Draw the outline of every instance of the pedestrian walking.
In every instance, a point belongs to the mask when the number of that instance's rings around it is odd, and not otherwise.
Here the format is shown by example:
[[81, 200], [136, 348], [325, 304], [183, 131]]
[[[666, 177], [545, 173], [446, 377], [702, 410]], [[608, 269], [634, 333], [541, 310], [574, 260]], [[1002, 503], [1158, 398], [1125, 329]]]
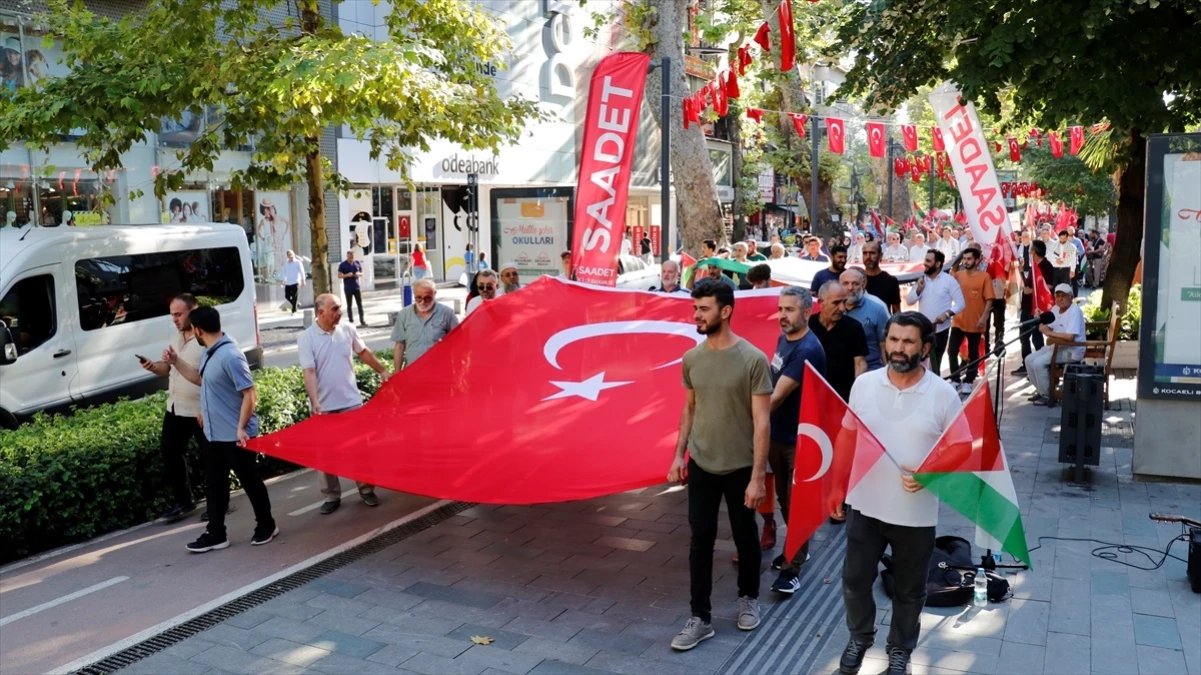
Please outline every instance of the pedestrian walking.
[[362, 327], [366, 327], [360, 284], [363, 273], [361, 262], [355, 260], [355, 254], [353, 250], [348, 250], [344, 261], [339, 264], [338, 271], [338, 276], [343, 282], [344, 294], [346, 299], [348, 316], [353, 320], [353, 313], [355, 301], [357, 300], [360, 320], [358, 324]]

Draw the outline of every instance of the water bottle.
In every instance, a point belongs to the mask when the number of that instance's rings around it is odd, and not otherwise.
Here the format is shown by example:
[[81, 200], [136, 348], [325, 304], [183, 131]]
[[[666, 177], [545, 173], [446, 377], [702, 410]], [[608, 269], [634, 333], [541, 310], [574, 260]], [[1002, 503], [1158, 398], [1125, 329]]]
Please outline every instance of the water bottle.
[[974, 586], [973, 605], [977, 607], [986, 607], [988, 602], [987, 589], [987, 580], [986, 573], [983, 567], [979, 567], [976, 571], [974, 582]]

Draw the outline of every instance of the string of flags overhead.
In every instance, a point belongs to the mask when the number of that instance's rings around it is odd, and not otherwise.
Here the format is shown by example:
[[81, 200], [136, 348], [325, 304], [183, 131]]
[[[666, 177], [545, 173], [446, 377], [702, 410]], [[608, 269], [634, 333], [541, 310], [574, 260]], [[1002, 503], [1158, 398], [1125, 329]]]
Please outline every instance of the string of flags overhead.
[[[715, 78], [682, 100], [683, 128], [688, 129], [694, 124], [700, 125], [702, 115], [711, 108], [720, 118], [729, 114], [729, 100], [741, 98], [739, 79], [754, 61], [751, 44], [745, 44], [737, 48], [737, 66], [719, 72]], [[1040, 147], [1046, 142], [1053, 157], [1060, 160], [1064, 155], [1064, 141], [1066, 137], [1068, 154], [1077, 156], [1085, 143], [1085, 126], [1073, 125], [1064, 130], [1030, 129], [1024, 139], [1014, 135], [1006, 135], [1003, 141], [993, 140], [997, 153], [1008, 147], [1008, 158], [1014, 162], [1021, 162], [1022, 154], [1032, 140]], [[813, 119], [825, 121], [828, 151], [842, 155], [846, 148], [846, 118], [749, 107], [744, 112], [748, 118], [761, 125], [765, 114], [775, 114], [779, 120], [788, 119], [801, 139], [807, 138], [807, 125]], [[893, 169], [898, 176], [911, 175], [915, 183], [935, 169], [940, 178], [954, 182], [946, 170], [949, 166], [941, 131], [936, 125], [928, 128], [935, 163], [932, 167], [929, 153], [896, 158]], [[917, 125], [884, 121], [865, 121], [870, 156], [880, 158], [887, 155], [888, 127], [900, 127], [902, 146], [907, 153], [917, 153], [919, 146], [919, 129]], [[784, 73], [795, 68], [795, 37], [792, 12], [792, 0], [782, 0], [775, 10], [779, 24], [777, 39], [778, 68]], [[760, 55], [772, 52], [772, 32], [770, 22], [764, 21], [750, 40], [762, 50]], [[1109, 123], [1103, 122], [1089, 126], [1092, 136], [1107, 131]]]

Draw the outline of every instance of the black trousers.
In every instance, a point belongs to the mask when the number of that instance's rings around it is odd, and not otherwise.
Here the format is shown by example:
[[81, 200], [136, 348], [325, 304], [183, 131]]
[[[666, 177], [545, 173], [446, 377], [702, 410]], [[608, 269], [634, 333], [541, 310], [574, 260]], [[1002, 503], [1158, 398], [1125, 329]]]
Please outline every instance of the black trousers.
[[195, 504], [190, 483], [186, 455], [189, 441], [194, 438], [203, 450], [204, 440], [202, 430], [196, 418], [177, 415], [168, 410], [164, 415], [160, 437], [160, 451], [164, 468], [164, 477], [171, 491], [174, 506], [189, 507]]
[[950, 329], [935, 333], [934, 342], [929, 357], [931, 368], [931, 372], [941, 378], [941, 364], [943, 356], [947, 349]]
[[737, 581], [739, 596], [757, 598], [759, 593], [761, 553], [758, 528], [754, 510], [744, 506], [745, 492], [751, 477], [751, 466], [724, 475], [706, 472], [690, 459], [688, 466], [688, 517], [691, 531], [690, 560], [691, 613], [707, 622], [711, 620], [711, 600], [714, 554], [720, 503], [725, 500], [733, 537], [739, 557]]
[[961, 365], [959, 351], [966, 337], [969, 357], [967, 363], [977, 358], [983, 333], [966, 332], [952, 326], [947, 346], [949, 363], [952, 382], [957, 383], [963, 381], [970, 384], [975, 381], [978, 370], [978, 366], [970, 368], [965, 372], [960, 374], [956, 373]]
[[881, 557], [887, 546], [891, 548], [896, 587], [892, 605], [892, 618], [887, 644], [888, 649], [899, 647], [911, 653], [916, 646], [920, 629], [920, 615], [925, 602], [929, 563], [935, 541], [935, 528], [893, 525], [864, 515], [853, 509], [848, 513], [846, 528], [847, 548], [843, 571], [843, 594], [847, 615], [847, 625], [852, 639], [865, 644], [873, 644], [877, 616], [872, 587], [876, 578]]
[[[1023, 330], [1020, 336], [1021, 353], [1023, 360], [1031, 353], [1040, 349], [1044, 346], [1044, 336], [1037, 328], [1032, 331], [1028, 328]], [[1034, 318], [1032, 307], [1024, 304], [1021, 309], [1020, 314], [1020, 320], [1024, 323], [1029, 320]]]
[[296, 311], [298, 298], [298, 292], [299, 284], [288, 284], [284, 286], [285, 300], [291, 304], [291, 310], [293, 313]]
[[[775, 477], [774, 483], [778, 504], [785, 524], [789, 523], [789, 515], [792, 479], [795, 468], [796, 443], [783, 443], [774, 440], [770, 442], [768, 459], [772, 472]], [[807, 540], [802, 546], [793, 560], [788, 562], [789, 568], [795, 572], [805, 560], [808, 552], [809, 544]]]
[[344, 289], [346, 297], [346, 316], [353, 322], [353, 309], [356, 299], [358, 304], [359, 320], [360, 324], [365, 324], [363, 304], [360, 290], [356, 290]]
[[992, 346], [997, 346], [1004, 345], [1006, 305], [1005, 299], [994, 299], [991, 304], [989, 323], [986, 327], [984, 334], [984, 346], [985, 352], [990, 352], [989, 329], [991, 328], [993, 339]]
[[272, 530], [275, 524], [271, 512], [271, 506], [268, 491], [258, 472], [255, 460], [255, 453], [237, 446], [235, 442], [224, 442], [208, 441], [206, 449], [208, 460], [206, 464], [207, 490], [207, 508], [209, 515], [208, 532], [217, 537], [226, 537], [225, 518], [229, 500], [229, 485], [228, 474], [232, 470], [238, 479], [252, 506], [256, 520], [256, 530]]

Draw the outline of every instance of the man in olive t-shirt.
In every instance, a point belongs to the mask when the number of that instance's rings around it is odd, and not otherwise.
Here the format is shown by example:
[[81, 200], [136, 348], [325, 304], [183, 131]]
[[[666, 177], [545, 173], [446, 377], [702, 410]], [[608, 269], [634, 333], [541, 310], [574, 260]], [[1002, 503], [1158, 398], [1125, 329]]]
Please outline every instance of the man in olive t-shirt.
[[[672, 643], [674, 650], [688, 650], [715, 634], [711, 624], [712, 571], [720, 503], [725, 500], [739, 557], [737, 628], [751, 631], [759, 625], [758, 598], [761, 554], [755, 511], [763, 499], [770, 429], [770, 396], [773, 390], [767, 356], [729, 329], [734, 305], [733, 289], [721, 282], [702, 280], [693, 291], [695, 324], [707, 340], [684, 354], [682, 371], [687, 400], [682, 411], [675, 458], [668, 474], [668, 481], [687, 481], [691, 538], [690, 551], [691, 617]], [[685, 460], [686, 448], [691, 458]]]

